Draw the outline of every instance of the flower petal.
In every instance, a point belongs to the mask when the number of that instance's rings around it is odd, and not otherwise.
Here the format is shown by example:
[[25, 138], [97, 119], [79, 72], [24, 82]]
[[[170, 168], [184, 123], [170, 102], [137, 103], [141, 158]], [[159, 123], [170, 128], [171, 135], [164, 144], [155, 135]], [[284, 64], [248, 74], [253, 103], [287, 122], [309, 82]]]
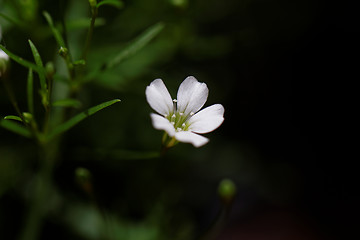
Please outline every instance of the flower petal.
[[173, 137], [175, 134], [175, 129], [173, 125], [165, 118], [157, 114], [151, 113], [150, 115], [152, 120], [152, 124], [154, 128], [159, 130], [163, 130], [167, 132], [169, 136]]
[[208, 89], [206, 84], [198, 82], [196, 78], [192, 76], [189, 76], [182, 82], [178, 90], [177, 97], [177, 102], [178, 112], [182, 112], [186, 115], [187, 115], [191, 112], [196, 113], [205, 103], [207, 99], [208, 95]]
[[149, 104], [154, 110], [160, 114], [164, 115], [168, 115], [169, 113], [173, 111], [173, 103], [170, 95], [165, 85], [161, 79], [155, 79], [146, 89], [146, 98]]
[[188, 120], [189, 125], [189, 130], [198, 133], [206, 133], [210, 132], [214, 130], [220, 126], [224, 120], [223, 113], [224, 115], [224, 107], [220, 104], [215, 104], [213, 105], [208, 107], [200, 111], [193, 116]]
[[181, 131], [175, 133], [175, 137], [178, 141], [183, 142], [190, 143], [194, 146], [196, 147], [200, 147], [206, 144], [209, 140], [209, 139], [192, 132], [188, 131]]

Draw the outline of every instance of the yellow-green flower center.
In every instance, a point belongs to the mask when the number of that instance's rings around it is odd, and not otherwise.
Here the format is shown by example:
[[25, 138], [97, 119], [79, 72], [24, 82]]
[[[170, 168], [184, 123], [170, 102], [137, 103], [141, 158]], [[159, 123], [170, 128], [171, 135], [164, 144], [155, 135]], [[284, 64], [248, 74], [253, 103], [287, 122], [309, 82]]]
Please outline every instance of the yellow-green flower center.
[[165, 115], [165, 116], [174, 127], [176, 132], [183, 131], [187, 131], [190, 125], [187, 120], [193, 115], [195, 114], [192, 112], [189, 114], [185, 115], [184, 113], [177, 110], [177, 104], [176, 106], [177, 100], [175, 99], [173, 100], [174, 104], [173, 111], [170, 112], [169, 115]]

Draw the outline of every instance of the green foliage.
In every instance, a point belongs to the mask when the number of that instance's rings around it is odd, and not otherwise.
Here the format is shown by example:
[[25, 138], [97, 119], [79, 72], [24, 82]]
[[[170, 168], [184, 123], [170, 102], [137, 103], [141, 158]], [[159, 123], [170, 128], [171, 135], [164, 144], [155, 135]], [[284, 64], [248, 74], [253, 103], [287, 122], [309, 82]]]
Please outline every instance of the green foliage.
[[109, 101], [95, 106], [79, 114], [78, 114], [72, 118], [53, 129], [47, 138], [47, 140], [50, 140], [55, 137], [65, 132], [83, 120], [99, 111], [116, 103], [121, 101], [119, 99], [115, 99], [110, 101]]
[[34, 114], [34, 105], [33, 88], [33, 72], [31, 68], [29, 68], [28, 76], [27, 81], [27, 93], [28, 111], [32, 114]]
[[[40, 55], [37, 49], [34, 44], [33, 44], [31, 40], [28, 40], [31, 50], [33, 54], [33, 56], [35, 60], [36, 65], [40, 68], [38, 69], [44, 69], [43, 63]], [[39, 74], [41, 90], [44, 91], [48, 90], [47, 89], [47, 86], [45, 76], [45, 71], [39, 71], [38, 74]]]
[[7, 115], [9, 116], [5, 116], [4, 119], [5, 120], [14, 120], [22, 122], [22, 119], [20, 117], [12, 115]]
[[24, 126], [19, 124], [12, 121], [0, 119], [0, 126], [8, 130], [20, 135], [24, 137], [29, 138], [32, 136], [30, 131], [25, 127]]
[[157, 36], [164, 27], [163, 23], [160, 22], [150, 27], [139, 36], [130, 43], [125, 49], [120, 52], [112, 59], [105, 64], [105, 70], [113, 67], [119, 64], [126, 59], [134, 55], [135, 54], [149, 43], [153, 38]]
[[21, 65], [22, 65], [27, 68], [30, 68], [39, 73], [41, 73], [45, 70], [42, 68], [41, 68], [34, 64], [14, 54], [7, 49], [2, 45], [0, 43], [0, 49], [4, 51], [10, 58]]
[[67, 99], [58, 100], [52, 103], [52, 106], [57, 107], [69, 107], [78, 108], [82, 106], [80, 105], [82, 105], [80, 101], [75, 99], [69, 99], [71, 98]]
[[99, 8], [100, 6], [109, 5], [120, 9], [124, 7], [124, 3], [122, 1], [118, 0], [103, 0], [95, 5], [97, 6], [95, 7]]
[[18, 19], [16, 19], [12, 17], [8, 16], [5, 14], [0, 12], [0, 17], [1, 17], [13, 24], [17, 26], [21, 26], [20, 27], [22, 26], [22, 22]]
[[57, 28], [55, 28], [53, 21], [49, 13], [45, 11], [43, 11], [43, 14], [46, 20], [47, 21], [50, 28], [55, 39], [59, 46], [59, 48], [63, 47], [63, 48], [67, 47], [65, 45], [65, 42]]

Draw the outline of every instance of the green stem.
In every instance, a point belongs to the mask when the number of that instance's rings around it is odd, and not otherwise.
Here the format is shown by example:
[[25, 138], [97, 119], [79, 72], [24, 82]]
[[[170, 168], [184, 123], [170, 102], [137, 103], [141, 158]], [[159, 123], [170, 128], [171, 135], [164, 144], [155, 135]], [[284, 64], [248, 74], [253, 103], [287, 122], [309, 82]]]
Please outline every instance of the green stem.
[[53, 81], [52, 77], [48, 79], [48, 87], [47, 96], [49, 104], [46, 106], [45, 113], [43, 129], [43, 132], [45, 136], [47, 135], [49, 126], [50, 119], [52, 106], [51, 99], [52, 92], [53, 86]]
[[46, 214], [47, 203], [50, 193], [52, 186], [52, 174], [54, 166], [56, 153], [57, 153], [58, 142], [53, 142], [50, 144], [42, 145], [40, 151], [40, 161], [41, 159], [39, 170], [35, 178], [35, 184], [32, 195], [28, 212], [26, 216], [24, 226], [22, 231], [18, 239], [21, 240], [34, 240], [38, 239], [40, 234], [43, 223], [43, 219]]
[[75, 73], [76, 75], [75, 71], [74, 66], [72, 62], [72, 58], [70, 54], [70, 51], [64, 59], [65, 60], [69, 75], [70, 81], [73, 81], [75, 78]]
[[82, 59], [86, 60], [87, 55], [89, 50], [92, 38], [95, 25], [95, 21], [97, 17], [98, 13], [98, 9], [97, 7], [93, 7], [92, 10], [92, 14], [90, 26], [87, 36], [84, 49], [82, 56]]

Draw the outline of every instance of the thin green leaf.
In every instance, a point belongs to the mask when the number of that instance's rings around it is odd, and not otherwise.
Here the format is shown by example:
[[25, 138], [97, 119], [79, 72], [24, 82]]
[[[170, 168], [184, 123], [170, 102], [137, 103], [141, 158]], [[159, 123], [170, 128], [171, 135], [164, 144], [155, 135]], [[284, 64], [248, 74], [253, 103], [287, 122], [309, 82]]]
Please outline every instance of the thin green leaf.
[[4, 51], [11, 59], [20, 64], [24, 66], [24, 67], [31, 68], [35, 71], [38, 72], [43, 72], [44, 70], [45, 69], [41, 68], [34, 64], [14, 54], [8, 50], [2, 45], [0, 43], [0, 49]]
[[110, 5], [116, 7], [120, 9], [120, 8], [124, 7], [124, 6], [123, 2], [122, 2], [118, 0], [104, 0], [102, 1], [98, 3], [97, 3], [96, 7], [99, 8], [101, 6], [106, 5]]
[[71, 107], [78, 108], [82, 106], [81, 102], [75, 99], [61, 99], [63, 100], [59, 100], [52, 103], [52, 106], [57, 107]]
[[28, 107], [28, 111], [33, 115], [34, 115], [34, 111], [33, 94], [33, 72], [31, 68], [30, 68], [28, 73], [27, 84], [27, 93]]
[[58, 29], [54, 26], [53, 21], [50, 15], [47, 11], [43, 11], [43, 14], [48, 23], [49, 26], [53, 34], [55, 39], [59, 46], [60, 47], [66, 47], [65, 44], [65, 42]]
[[120, 101], [119, 99], [113, 99], [115, 100], [108, 101], [93, 107], [77, 115], [65, 122], [58, 126], [49, 134], [48, 139], [49, 140], [68, 130], [83, 120], [99, 111]]
[[136, 53], [149, 43], [153, 38], [159, 34], [164, 27], [164, 23], [160, 22], [149, 28], [138, 37], [129, 44], [129, 46], [124, 49], [105, 65], [105, 69], [108, 69], [113, 67], [121, 62], [126, 59], [130, 57]]
[[4, 119], [5, 120], [14, 120], [22, 122], [22, 119], [20, 117], [13, 115], [7, 115], [9, 116], [5, 116]]
[[25, 137], [30, 138], [31, 136], [31, 132], [23, 126], [15, 122], [6, 120], [0, 119], [0, 126], [8, 130]]
[[[41, 57], [37, 49], [34, 44], [33, 44], [31, 40], [28, 40], [29, 44], [33, 54], [34, 58], [34, 59], [36, 63], [39, 68], [43, 69], [43, 61], [42, 63]], [[39, 75], [41, 88], [44, 92], [47, 88], [46, 81], [44, 72], [42, 71], [38, 73]]]

